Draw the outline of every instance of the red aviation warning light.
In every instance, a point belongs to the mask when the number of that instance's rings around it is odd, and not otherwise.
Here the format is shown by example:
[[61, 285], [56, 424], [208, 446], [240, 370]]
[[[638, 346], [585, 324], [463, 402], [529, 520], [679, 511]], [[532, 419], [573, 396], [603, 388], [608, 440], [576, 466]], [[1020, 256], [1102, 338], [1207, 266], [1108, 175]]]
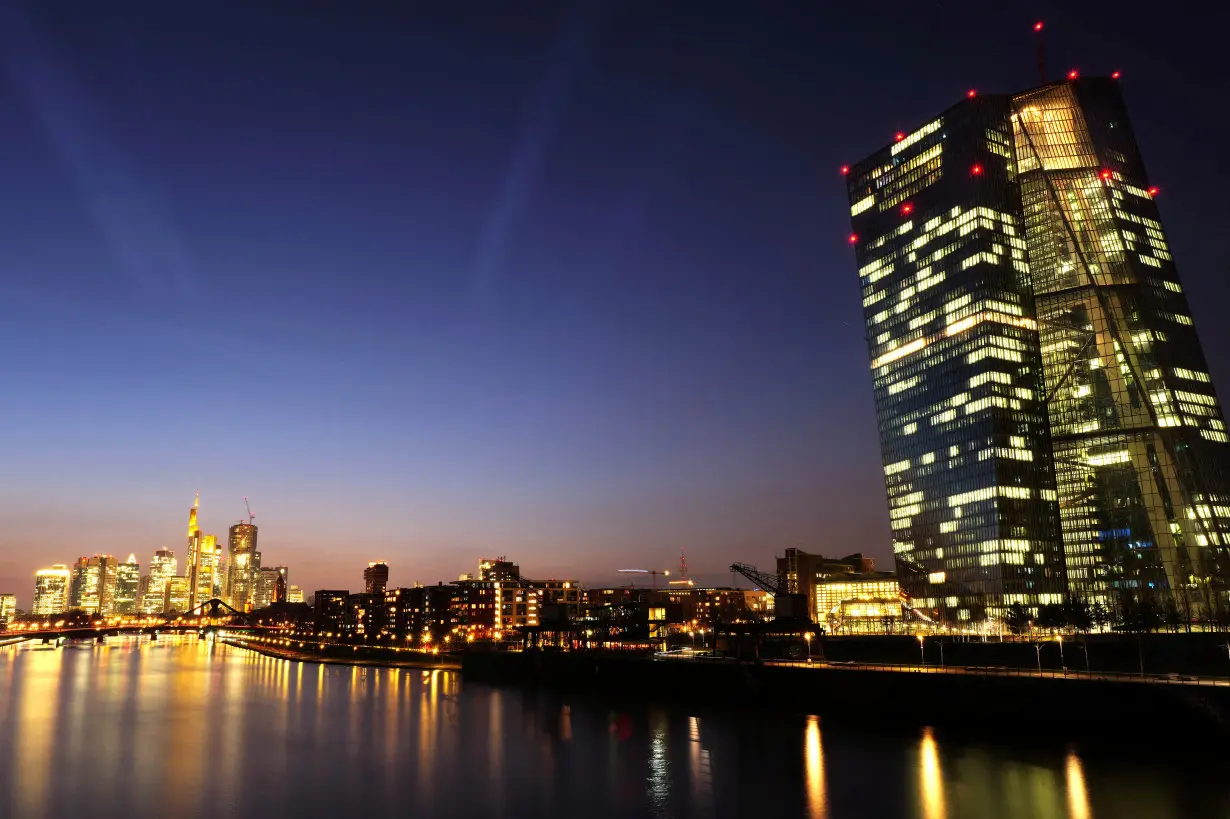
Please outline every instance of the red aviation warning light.
[[1077, 79], [1079, 75], [1077, 70], [1074, 69], [1069, 72], [1067, 76], [1069, 80], [1073, 80]]
[[852, 244], [856, 243], [858, 240], [858, 235], [853, 233], [849, 235], [848, 240], [849, 243]]
[[1112, 177], [1112, 172], [1109, 170], [1102, 170], [1099, 175], [1101, 179], [1106, 180], [1110, 180]]
[[908, 215], [913, 212], [915, 206], [908, 202], [902, 205], [901, 212], [904, 215]]
[[904, 140], [906, 135], [902, 132], [897, 132], [895, 135], [895, 141], [899, 142]]
[[1151, 187], [1147, 190], [1150, 197], [1156, 196], [1159, 192], [1159, 187]]
[[1111, 74], [1111, 78], [1116, 80], [1120, 78], [1121, 76], [1121, 72], [1119, 71], [1115, 71]]
[[967, 97], [971, 99], [975, 98], [977, 95], [976, 89], [970, 89], [967, 93]]
[[979, 176], [983, 174], [983, 169], [980, 164], [976, 164], [971, 167], [970, 172], [971, 176]]
[[849, 166], [845, 165], [841, 166], [841, 174], [846, 176], [849, 172]]
[[1036, 32], [1041, 32], [1043, 29], [1043, 24], [1040, 20], [1034, 24], [1033, 30]]

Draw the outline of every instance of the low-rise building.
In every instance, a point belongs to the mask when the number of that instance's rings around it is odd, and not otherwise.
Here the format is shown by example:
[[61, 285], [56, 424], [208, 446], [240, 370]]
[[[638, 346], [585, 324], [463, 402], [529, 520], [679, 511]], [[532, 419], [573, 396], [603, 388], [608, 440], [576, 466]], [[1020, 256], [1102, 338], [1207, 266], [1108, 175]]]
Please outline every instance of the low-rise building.
[[881, 633], [893, 631], [903, 616], [903, 597], [896, 576], [890, 573], [852, 575], [817, 581], [814, 586], [814, 605], [819, 615], [814, 620], [832, 633]]
[[344, 632], [344, 626], [346, 614], [346, 601], [350, 594], [348, 590], [335, 590], [321, 589], [314, 592], [313, 621], [314, 634], [319, 637], [340, 639]]

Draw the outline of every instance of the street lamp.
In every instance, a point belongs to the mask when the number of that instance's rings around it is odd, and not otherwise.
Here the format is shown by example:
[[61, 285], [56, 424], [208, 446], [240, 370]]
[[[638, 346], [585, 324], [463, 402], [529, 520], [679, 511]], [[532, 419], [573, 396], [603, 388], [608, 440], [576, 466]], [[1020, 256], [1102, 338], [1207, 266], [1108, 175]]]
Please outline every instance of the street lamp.
[[925, 657], [924, 638], [921, 633], [916, 635], [920, 648], [920, 667], [925, 664]]
[[1035, 644], [1035, 648], [1037, 659], [1038, 669], [1038, 673], [1041, 674], [1042, 672], [1042, 668], [1040, 658], [1040, 653], [1041, 643]]
[[1056, 634], [1056, 640], [1058, 644], [1061, 660], [1061, 668], [1066, 676], [1066, 662], [1064, 656], [1062, 636], [1061, 634]]
[[804, 634], [807, 647], [807, 659], [809, 663], [811, 660], [811, 654], [810, 645], [813, 634], [810, 631]]

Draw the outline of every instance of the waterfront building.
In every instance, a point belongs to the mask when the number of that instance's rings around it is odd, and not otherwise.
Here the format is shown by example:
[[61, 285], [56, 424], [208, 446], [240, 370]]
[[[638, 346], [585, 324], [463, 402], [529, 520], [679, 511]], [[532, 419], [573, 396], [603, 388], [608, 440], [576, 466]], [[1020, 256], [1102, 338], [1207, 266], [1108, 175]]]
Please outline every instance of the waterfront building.
[[831, 633], [845, 632], [878, 633], [894, 630], [905, 614], [901, 588], [895, 576], [887, 572], [838, 576], [820, 580], [814, 586], [814, 607], [818, 614], [814, 619], [817, 624], [824, 627]]
[[388, 619], [384, 592], [378, 593], [362, 593], [350, 595], [345, 598], [342, 626], [342, 633], [345, 639], [353, 642], [373, 644], [383, 635], [388, 636]]
[[974, 95], [849, 168], [847, 179], [861, 282], [898, 574], [913, 603], [944, 619], [979, 619], [1016, 602], [1029, 606], [1062, 601], [1066, 592], [1125, 611], [1137, 604], [1177, 605], [1189, 619], [1225, 607], [1230, 574], [1225, 541], [1230, 529], [1230, 492], [1224, 423], [1117, 84], [1110, 78], [1074, 78], [1014, 95]]
[[856, 553], [839, 558], [831, 558], [794, 548], [787, 548], [784, 552], [784, 557], [776, 558], [777, 576], [791, 593], [804, 595], [808, 602], [808, 615], [813, 621], [820, 622], [820, 616], [815, 607], [815, 586], [817, 582], [831, 577], [859, 573], [875, 572], [874, 559]]
[[160, 549], [155, 552], [150, 564], [150, 571], [145, 581], [145, 590], [141, 597], [140, 611], [144, 614], [160, 614], [168, 611], [168, 588], [170, 580], [177, 575], [178, 563], [173, 551], [166, 549]]
[[499, 616], [500, 586], [508, 585], [511, 590], [513, 584], [503, 584], [497, 581], [476, 579], [472, 577], [458, 581], [450, 586], [451, 592], [449, 599], [450, 614], [448, 619], [456, 628], [459, 633], [475, 639], [488, 639], [496, 636], [500, 627]]
[[6, 628], [8, 624], [13, 621], [16, 615], [16, 596], [13, 594], [0, 594], [0, 630]]
[[304, 595], [301, 587], [294, 585], [290, 585], [287, 589], [286, 602], [294, 604], [304, 604]]
[[348, 590], [334, 590], [322, 589], [314, 592], [313, 617], [314, 632], [317, 637], [340, 638], [343, 633], [346, 614], [346, 601], [350, 594]]
[[247, 611], [251, 607], [255, 574], [259, 571], [259, 561], [257, 557], [258, 527], [250, 523], [240, 522], [231, 526], [228, 531], [227, 602], [239, 611]]
[[198, 526], [199, 494], [198, 492], [189, 513], [187, 544], [187, 563], [185, 567], [189, 590], [188, 611], [215, 597], [218, 583], [218, 562], [220, 553], [215, 535], [203, 534]]
[[134, 554], [130, 554], [126, 563], [116, 565], [116, 579], [113, 610], [115, 614], [132, 614], [137, 613], [141, 580], [141, 574], [140, 565]]
[[383, 595], [387, 586], [389, 574], [389, 567], [385, 561], [374, 561], [369, 563], [364, 572], [365, 593], [370, 594], [378, 594]]
[[519, 565], [507, 560], [505, 556], [495, 558], [484, 558], [480, 560], [479, 565], [478, 579], [485, 581], [499, 581], [504, 582], [521, 580]]
[[60, 614], [69, 608], [71, 573], [66, 565], [56, 564], [50, 568], [40, 569], [36, 572], [36, 577], [32, 611], [33, 615], [46, 616]]

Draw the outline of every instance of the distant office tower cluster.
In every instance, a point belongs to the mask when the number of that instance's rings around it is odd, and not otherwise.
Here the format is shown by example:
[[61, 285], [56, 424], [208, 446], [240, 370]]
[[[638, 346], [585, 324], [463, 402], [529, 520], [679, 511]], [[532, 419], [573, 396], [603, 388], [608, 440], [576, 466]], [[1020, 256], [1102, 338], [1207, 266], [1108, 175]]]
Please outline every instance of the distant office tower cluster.
[[978, 620], [1017, 603], [1032, 607], [1074, 597], [1124, 610], [1143, 604], [1178, 608], [1188, 620], [1221, 615], [1230, 589], [1230, 482], [1225, 425], [1117, 82], [1109, 78], [1074, 78], [1013, 95], [972, 95], [846, 171], [867, 331], [896, 560], [902, 585], [915, 602], [949, 620]]
[[228, 555], [219, 547], [217, 536], [203, 533], [198, 523], [199, 493], [189, 511], [185, 562], [182, 567], [174, 551], [164, 548], [156, 550], [144, 575], [134, 554], [123, 563], [109, 555], [81, 556], [71, 567], [60, 564], [36, 572], [32, 615], [49, 616], [77, 608], [92, 616], [185, 614], [216, 597], [244, 612], [288, 600], [288, 568], [284, 566], [262, 568], [257, 543], [258, 530], [249, 507], [247, 519], [229, 527]]

